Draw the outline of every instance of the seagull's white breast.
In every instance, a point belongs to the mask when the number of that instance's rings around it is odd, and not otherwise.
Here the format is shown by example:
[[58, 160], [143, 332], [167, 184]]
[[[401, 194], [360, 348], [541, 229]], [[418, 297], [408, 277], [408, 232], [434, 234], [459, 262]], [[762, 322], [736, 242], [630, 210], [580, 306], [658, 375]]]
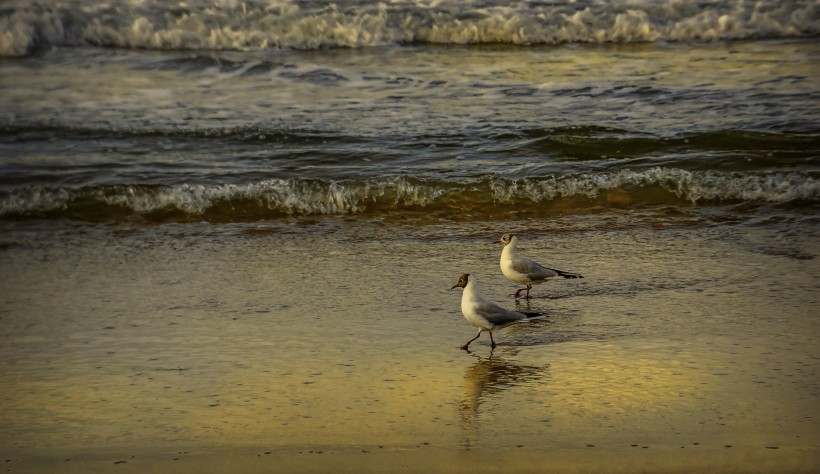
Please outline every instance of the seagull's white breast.
[[468, 282], [462, 296], [461, 307], [463, 315], [467, 321], [475, 327], [487, 330], [493, 330], [494, 324], [490, 323], [480, 312], [480, 308], [483, 303], [483, 299], [478, 294], [475, 290], [475, 286], [472, 280]]
[[477, 301], [465, 301], [466, 297], [462, 301], [462, 312], [466, 320], [476, 327], [487, 330], [493, 329], [494, 325], [488, 321], [485, 317], [482, 316], [478, 310], [479, 304]]
[[515, 270], [514, 265], [514, 259], [518, 257], [511, 250], [508, 244], [502, 251], [500, 262], [500, 265], [502, 273], [505, 277], [515, 282], [526, 285], [532, 283], [532, 280], [526, 275]]

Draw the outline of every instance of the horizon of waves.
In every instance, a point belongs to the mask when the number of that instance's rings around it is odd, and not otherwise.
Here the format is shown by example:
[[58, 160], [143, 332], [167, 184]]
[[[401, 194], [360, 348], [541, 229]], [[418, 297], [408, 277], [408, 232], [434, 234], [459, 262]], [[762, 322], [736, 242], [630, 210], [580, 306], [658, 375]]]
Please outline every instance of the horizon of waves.
[[[814, 155], [817, 147], [815, 136], [820, 130], [807, 122], [805, 130], [744, 130], [731, 128], [665, 135], [594, 125], [581, 125], [550, 127], [526, 127], [515, 130], [476, 130], [430, 135], [412, 135], [412, 140], [427, 146], [432, 143], [450, 148], [471, 140], [489, 140], [500, 147], [495, 150], [513, 153], [528, 150], [580, 157], [608, 155], [645, 155], [652, 152], [701, 150], [711, 152], [734, 151], [799, 152]], [[224, 143], [251, 145], [266, 143], [310, 145], [332, 142], [344, 145], [364, 146], [374, 142], [372, 134], [351, 134], [337, 130], [305, 127], [277, 126], [266, 123], [223, 127], [200, 127], [143, 125], [131, 123], [121, 127], [111, 123], [101, 127], [87, 124], [64, 124], [56, 120], [52, 122], [12, 123], [0, 123], [0, 141], [19, 142], [66, 140], [71, 141], [90, 141], [102, 139], [113, 141], [153, 140], [171, 138], [181, 142], [218, 139]], [[386, 137], [377, 135], [375, 139], [382, 144]], [[767, 165], [778, 165], [776, 159]], [[407, 138], [400, 135], [394, 138], [400, 140]], [[404, 147], [414, 145], [402, 142]]]
[[591, 212], [598, 208], [632, 208], [658, 206], [702, 207], [730, 204], [794, 204], [798, 208], [820, 200], [820, 179], [802, 172], [744, 173], [738, 172], [690, 171], [674, 168], [657, 167], [642, 171], [623, 170], [618, 172], [557, 177], [551, 176], [514, 179], [490, 176], [460, 181], [442, 181], [402, 176], [379, 178], [336, 180], [296, 178], [266, 180], [244, 184], [112, 185], [72, 187], [32, 186], [0, 191], [0, 219], [68, 219], [97, 222], [123, 221], [136, 218], [154, 221], [249, 221], [298, 216], [384, 215], [419, 212], [448, 219], [505, 218], [512, 210], [518, 215], [545, 216], [559, 214]]
[[52, 46], [91, 46], [129, 49], [254, 51], [273, 49], [291, 49], [354, 48], [424, 43], [435, 44], [498, 44], [533, 45], [575, 43], [622, 43], [668, 41], [716, 41], [773, 38], [811, 37], [820, 34], [820, 4], [812, 1], [705, 2], [701, 0], [666, 2], [623, 0], [608, 2], [585, 0], [570, 2], [482, 2], [467, 5], [453, 0], [428, 3], [405, 1], [338, 5], [300, 1], [268, 3], [256, 1], [196, 0], [171, 6], [158, 0], [101, 2], [97, 4], [78, 1], [19, 0], [6, 3], [0, 13], [0, 56], [23, 56]]

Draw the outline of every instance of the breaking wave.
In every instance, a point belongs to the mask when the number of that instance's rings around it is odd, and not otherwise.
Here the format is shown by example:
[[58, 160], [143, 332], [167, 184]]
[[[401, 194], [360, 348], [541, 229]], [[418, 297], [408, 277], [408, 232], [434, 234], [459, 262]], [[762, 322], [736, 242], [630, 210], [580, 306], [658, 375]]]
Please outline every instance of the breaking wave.
[[346, 2], [338, 4], [298, 1], [276, 1], [198, 0], [170, 4], [161, 0], [95, 2], [43, 0], [19, 0], [5, 3], [0, 10], [0, 56], [26, 55], [39, 48], [82, 45], [119, 48], [194, 50], [238, 50], [352, 48], [417, 43], [454, 44], [504, 43], [522, 45], [577, 43], [680, 41], [711, 41], [814, 36], [820, 34], [820, 4], [811, 0], [778, 1], [768, 0], [735, 2], [688, 0], [665, 2], [646, 0], [526, 2], [481, 1], [477, 2], [443, 1]]
[[449, 219], [503, 218], [513, 210], [517, 215], [549, 216], [554, 214], [583, 213], [598, 208], [628, 208], [646, 206], [704, 206], [738, 203], [796, 203], [816, 202], [820, 197], [820, 181], [804, 173], [749, 174], [711, 171], [693, 172], [679, 169], [658, 167], [647, 170], [557, 177], [553, 176], [514, 179], [487, 177], [463, 182], [437, 181], [406, 177], [378, 178], [360, 180], [274, 179], [245, 184], [202, 185], [198, 184], [163, 185], [118, 185], [77, 187], [29, 187], [0, 192], [0, 215], [4, 218], [63, 218], [92, 221], [117, 221], [137, 218], [158, 221], [253, 221], [293, 216], [384, 215], [419, 212]]

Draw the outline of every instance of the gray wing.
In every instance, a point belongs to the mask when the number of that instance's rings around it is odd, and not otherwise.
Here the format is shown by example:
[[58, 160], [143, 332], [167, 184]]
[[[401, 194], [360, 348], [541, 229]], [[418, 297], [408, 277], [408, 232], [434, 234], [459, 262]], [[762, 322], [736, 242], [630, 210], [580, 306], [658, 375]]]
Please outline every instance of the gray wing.
[[482, 301], [476, 308], [477, 310], [486, 320], [494, 325], [502, 326], [507, 324], [526, 319], [526, 315], [522, 313], [505, 309], [496, 303], [491, 301]]
[[512, 266], [515, 271], [526, 275], [533, 280], [539, 280], [554, 277], [558, 275], [558, 273], [551, 269], [547, 268], [528, 258], [520, 257], [513, 260]]

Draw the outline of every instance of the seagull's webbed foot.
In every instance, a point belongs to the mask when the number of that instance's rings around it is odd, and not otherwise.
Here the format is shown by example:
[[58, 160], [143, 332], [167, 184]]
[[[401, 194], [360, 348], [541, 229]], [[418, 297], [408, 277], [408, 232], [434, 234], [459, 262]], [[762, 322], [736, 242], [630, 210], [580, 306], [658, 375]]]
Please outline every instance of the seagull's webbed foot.
[[460, 347], [463, 350], [468, 351], [468, 348], [471, 343], [480, 337], [481, 333], [481, 330], [479, 330], [478, 334], [473, 338]]

